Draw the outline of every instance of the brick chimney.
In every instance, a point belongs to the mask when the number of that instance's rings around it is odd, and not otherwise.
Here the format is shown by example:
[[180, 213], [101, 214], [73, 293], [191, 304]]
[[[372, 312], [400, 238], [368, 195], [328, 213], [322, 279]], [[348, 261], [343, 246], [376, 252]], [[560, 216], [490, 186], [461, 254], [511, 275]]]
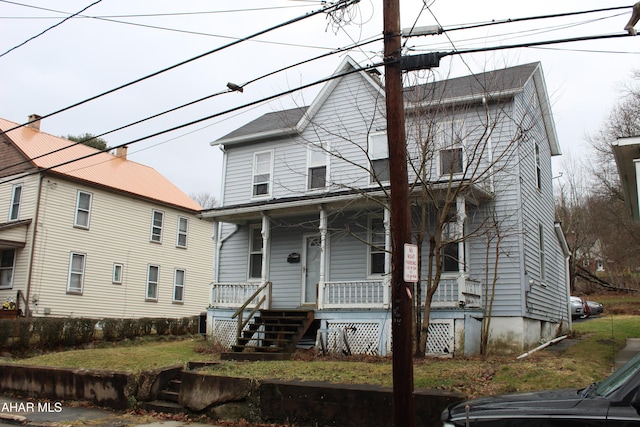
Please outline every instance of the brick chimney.
[[116, 148], [116, 157], [121, 158], [125, 160], [127, 159], [127, 155], [128, 147], [126, 146], [121, 146]]
[[29, 124], [26, 126], [37, 131], [40, 131], [41, 116], [36, 114], [33, 114], [29, 115], [28, 120]]

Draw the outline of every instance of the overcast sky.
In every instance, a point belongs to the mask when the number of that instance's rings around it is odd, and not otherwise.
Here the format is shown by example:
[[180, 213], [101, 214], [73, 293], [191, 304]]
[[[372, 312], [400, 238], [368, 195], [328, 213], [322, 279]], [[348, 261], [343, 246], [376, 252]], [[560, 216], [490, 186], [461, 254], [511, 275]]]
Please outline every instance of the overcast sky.
[[[336, 54], [256, 81], [244, 87], [244, 92], [225, 93], [227, 81], [242, 85], [284, 67], [360, 42], [378, 38], [382, 31], [382, 0], [363, 0], [338, 16], [316, 15], [228, 48], [223, 46], [321, 8], [321, 1], [288, 0], [182, 1], [144, 0], [19, 0], [15, 2], [0, 0], [0, 117], [23, 124], [30, 114], [46, 115], [207, 52], [218, 51], [118, 91], [43, 120], [40, 130], [59, 136], [86, 134], [101, 134], [201, 98], [220, 93], [203, 102], [103, 137], [113, 147], [211, 116], [217, 117], [129, 145], [129, 159], [155, 168], [187, 193], [220, 193], [221, 153], [209, 143], [264, 113], [310, 103], [321, 85], [247, 108], [239, 107], [326, 77], [336, 69], [345, 54]], [[585, 155], [585, 136], [597, 130], [620, 95], [620, 86], [631, 81], [633, 69], [640, 69], [640, 37], [628, 37], [445, 57], [438, 68], [431, 71], [438, 79], [538, 61], [542, 64], [562, 152], [567, 156]], [[623, 2], [579, 0], [524, 2], [511, 0], [457, 1], [434, 0], [427, 3], [430, 9], [422, 10], [423, 1], [402, 0], [402, 27], [439, 25], [448, 30], [444, 35], [408, 39], [407, 45], [416, 52], [460, 50], [584, 36], [624, 34], [623, 28], [631, 15], [630, 8], [596, 13], [487, 26], [477, 29], [453, 30], [477, 23], [625, 6]], [[363, 65], [381, 62], [382, 43], [378, 41], [347, 53]], [[81, 15], [62, 21], [92, 4]], [[555, 175], [560, 171], [561, 163], [554, 161]]]

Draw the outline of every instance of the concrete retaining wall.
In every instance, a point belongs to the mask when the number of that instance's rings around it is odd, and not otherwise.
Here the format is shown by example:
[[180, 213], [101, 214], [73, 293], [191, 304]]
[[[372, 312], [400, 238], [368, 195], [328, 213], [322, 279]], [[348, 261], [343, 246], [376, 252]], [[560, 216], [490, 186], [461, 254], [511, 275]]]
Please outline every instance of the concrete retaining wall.
[[[251, 379], [206, 375], [193, 371], [181, 372], [181, 367], [177, 365], [136, 375], [122, 372], [81, 370], [39, 367], [23, 365], [0, 365], [0, 392], [14, 392], [34, 397], [56, 400], [80, 400], [89, 401], [99, 406], [121, 409], [127, 409], [131, 400], [148, 401], [156, 398], [159, 390], [171, 379], [179, 376], [182, 382], [179, 393], [180, 404], [188, 411], [207, 414], [215, 418], [234, 420], [245, 419], [252, 422], [290, 422], [300, 426], [322, 427], [327, 426], [354, 427], [380, 425], [392, 425], [393, 388], [367, 385], [349, 385], [318, 382], [285, 381], [271, 380], [258, 382]], [[450, 404], [463, 400], [464, 395], [436, 390], [418, 389], [414, 392], [417, 425], [440, 427], [440, 413]]]

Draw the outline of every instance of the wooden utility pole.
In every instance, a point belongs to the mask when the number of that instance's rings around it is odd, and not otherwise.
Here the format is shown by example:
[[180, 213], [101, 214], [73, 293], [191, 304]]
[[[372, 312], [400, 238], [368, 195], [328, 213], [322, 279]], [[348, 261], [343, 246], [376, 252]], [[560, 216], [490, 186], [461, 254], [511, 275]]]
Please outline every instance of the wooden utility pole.
[[392, 312], [393, 418], [395, 427], [415, 427], [415, 415], [412, 349], [412, 286], [403, 280], [404, 243], [411, 243], [410, 215], [408, 200], [408, 181], [404, 106], [402, 82], [401, 51], [401, 36], [399, 0], [383, 0], [385, 83], [388, 149], [390, 174], [390, 222], [392, 245], [392, 265], [391, 280]]

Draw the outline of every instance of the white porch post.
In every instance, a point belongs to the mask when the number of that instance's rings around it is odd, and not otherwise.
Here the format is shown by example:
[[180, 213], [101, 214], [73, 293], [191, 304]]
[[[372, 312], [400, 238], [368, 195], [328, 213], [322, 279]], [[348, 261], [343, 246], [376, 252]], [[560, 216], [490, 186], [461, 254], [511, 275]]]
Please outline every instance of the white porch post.
[[384, 212], [383, 222], [385, 231], [385, 262], [383, 280], [383, 305], [386, 309], [389, 307], [391, 299], [390, 292], [391, 280], [390, 282], [391, 268], [391, 249], [390, 218], [390, 210], [385, 207]]
[[270, 258], [270, 244], [269, 246], [270, 238], [270, 219], [267, 214], [263, 213], [262, 218], [262, 226], [261, 230], [262, 240], [262, 254], [261, 277], [261, 281], [263, 284], [267, 282], [268, 276], [268, 266]]
[[320, 266], [317, 301], [317, 308], [322, 310], [324, 301], [324, 291], [326, 264], [326, 247], [327, 225], [327, 214], [324, 206], [320, 206], [320, 220], [319, 227], [321, 239]]
[[466, 218], [466, 199], [462, 196], [457, 196], [456, 203], [456, 238], [461, 240], [458, 243], [458, 289], [459, 301], [465, 301], [464, 293], [466, 290], [466, 280], [465, 269], [466, 261], [465, 256], [466, 256], [464, 239], [464, 225]]

